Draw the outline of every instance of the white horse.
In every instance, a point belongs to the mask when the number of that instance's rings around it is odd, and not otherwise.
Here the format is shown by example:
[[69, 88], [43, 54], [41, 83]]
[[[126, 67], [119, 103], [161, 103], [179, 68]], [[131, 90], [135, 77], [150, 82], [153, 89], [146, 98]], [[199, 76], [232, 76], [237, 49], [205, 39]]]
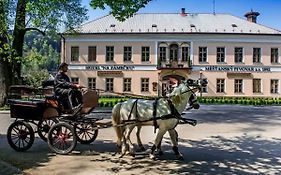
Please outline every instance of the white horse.
[[[182, 83], [177, 87], [169, 94], [169, 98], [160, 98], [157, 100], [129, 99], [128, 101], [121, 103], [115, 105], [112, 111], [112, 123], [115, 129], [117, 136], [117, 146], [119, 149], [122, 148], [122, 157], [128, 149], [131, 154], [134, 155], [134, 148], [132, 143], [130, 139], [130, 135], [134, 127], [137, 126], [140, 130], [140, 126], [153, 125], [159, 129], [153, 147], [152, 145], [150, 157], [155, 159], [155, 152], [156, 148], [159, 148], [164, 134], [168, 131], [172, 142], [174, 152], [178, 159], [183, 159], [183, 157], [178, 150], [178, 135], [175, 129], [179, 121], [179, 116], [184, 110], [189, 100], [190, 96], [207, 84], [207, 82], [202, 80], [194, 82], [193, 80], [187, 80]], [[138, 144], [142, 145], [139, 137], [138, 139]]]
[[[186, 110], [195, 109], [199, 109], [200, 107], [200, 105], [197, 100], [195, 93], [192, 93], [194, 94], [190, 94], [192, 95], [190, 96], [188, 101], [189, 105], [186, 109]], [[138, 126], [137, 124], [137, 130], [136, 135], [138, 146], [141, 151], [145, 151], [146, 150], [142, 143], [140, 135], [141, 130], [142, 126], [140, 123]], [[161, 149], [161, 141], [160, 143], [157, 147], [157, 152], [159, 156], [163, 155], [163, 153]], [[188, 119], [186, 120], [189, 120], [188, 124], [195, 126], [197, 124], [196, 120]]]

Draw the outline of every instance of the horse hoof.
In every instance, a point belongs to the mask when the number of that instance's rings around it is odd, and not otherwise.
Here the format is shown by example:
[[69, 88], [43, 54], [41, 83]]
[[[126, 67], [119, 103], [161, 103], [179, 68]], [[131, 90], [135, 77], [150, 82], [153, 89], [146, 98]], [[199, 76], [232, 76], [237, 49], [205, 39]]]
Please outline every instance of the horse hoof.
[[155, 160], [156, 160], [156, 156], [152, 154], [150, 154], [150, 159]]
[[123, 157], [125, 154], [126, 153], [122, 153], [119, 157], [119, 158], [123, 158]]

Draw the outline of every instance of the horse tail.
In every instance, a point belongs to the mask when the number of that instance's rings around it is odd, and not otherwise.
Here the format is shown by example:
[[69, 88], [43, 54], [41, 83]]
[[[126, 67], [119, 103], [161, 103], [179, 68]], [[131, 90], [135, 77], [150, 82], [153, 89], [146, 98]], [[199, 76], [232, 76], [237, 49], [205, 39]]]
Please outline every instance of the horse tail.
[[123, 103], [118, 103], [113, 107], [112, 112], [112, 124], [114, 128], [117, 135], [117, 146], [118, 152], [121, 151], [121, 141], [123, 136], [124, 128], [125, 127], [117, 126], [121, 124], [121, 118], [120, 111], [122, 104]]

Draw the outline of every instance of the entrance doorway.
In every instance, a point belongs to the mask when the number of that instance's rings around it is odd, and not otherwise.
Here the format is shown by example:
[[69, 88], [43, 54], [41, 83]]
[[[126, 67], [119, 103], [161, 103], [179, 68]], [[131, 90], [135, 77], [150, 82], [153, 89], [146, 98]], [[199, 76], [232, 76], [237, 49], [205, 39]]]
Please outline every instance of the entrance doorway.
[[163, 77], [161, 81], [162, 83], [162, 96], [166, 96], [168, 94], [172, 92], [173, 88], [180, 84], [181, 82], [182, 81], [186, 79], [182, 76], [178, 75], [167, 75]]

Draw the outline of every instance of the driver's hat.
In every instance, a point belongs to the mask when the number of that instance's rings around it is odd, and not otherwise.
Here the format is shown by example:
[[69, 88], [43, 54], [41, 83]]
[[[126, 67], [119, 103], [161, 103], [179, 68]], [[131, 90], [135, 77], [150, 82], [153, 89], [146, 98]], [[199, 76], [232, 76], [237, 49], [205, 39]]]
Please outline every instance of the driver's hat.
[[58, 69], [62, 69], [64, 66], [68, 66], [68, 64], [64, 62], [60, 64], [58, 68]]

